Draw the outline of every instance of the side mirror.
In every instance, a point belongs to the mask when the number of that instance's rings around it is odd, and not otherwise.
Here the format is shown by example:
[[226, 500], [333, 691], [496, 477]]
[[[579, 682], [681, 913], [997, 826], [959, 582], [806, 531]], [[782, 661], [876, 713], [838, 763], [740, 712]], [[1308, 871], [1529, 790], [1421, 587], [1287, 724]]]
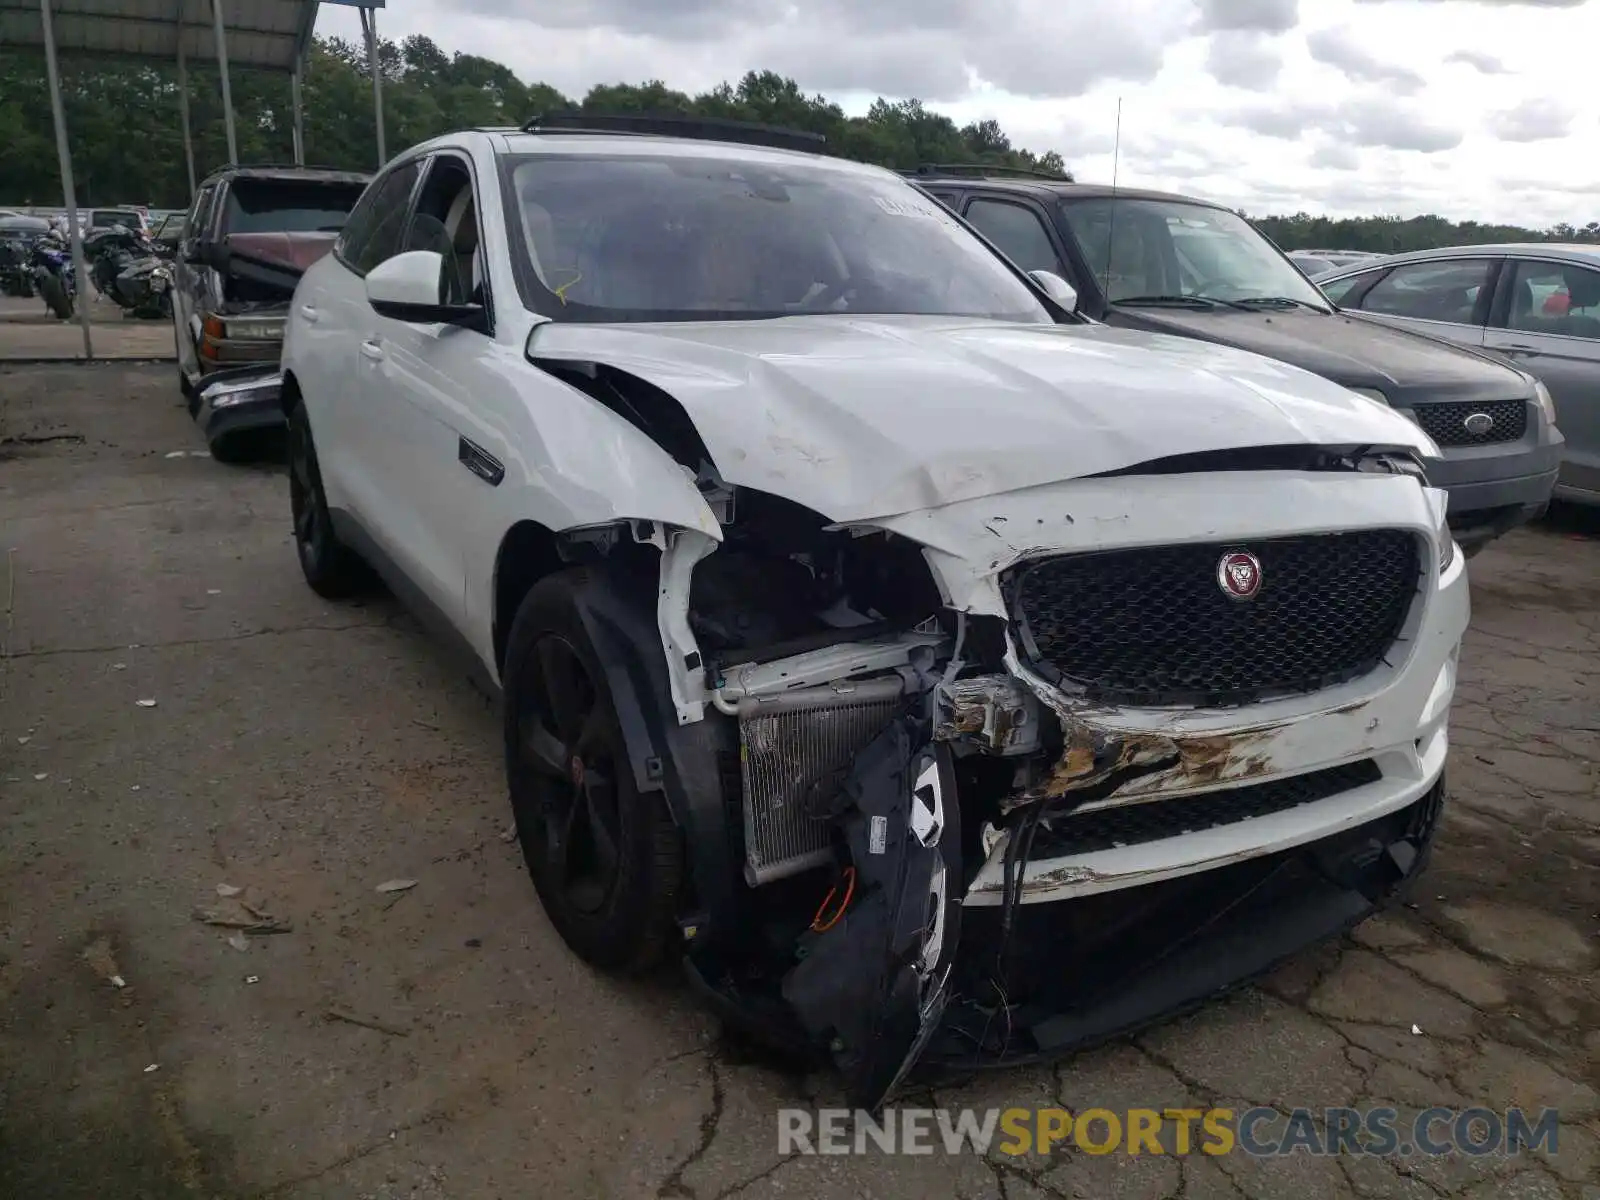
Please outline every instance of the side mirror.
[[433, 251], [417, 250], [400, 253], [386, 260], [368, 272], [365, 278], [366, 295], [373, 309], [380, 315], [409, 323], [424, 324], [440, 323], [480, 328], [484, 325], [484, 308], [479, 304], [448, 304], [445, 299], [443, 256]]
[[1031, 271], [1029, 275], [1050, 298], [1070, 312], [1075, 312], [1078, 304], [1078, 295], [1075, 288], [1060, 276], [1050, 271], [1040, 269]]

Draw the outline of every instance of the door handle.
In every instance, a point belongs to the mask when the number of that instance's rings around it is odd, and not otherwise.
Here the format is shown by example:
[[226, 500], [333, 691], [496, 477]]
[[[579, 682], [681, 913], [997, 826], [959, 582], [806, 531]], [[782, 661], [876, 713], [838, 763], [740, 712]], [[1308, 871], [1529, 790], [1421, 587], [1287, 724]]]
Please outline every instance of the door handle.
[[505, 468], [501, 462], [482, 448], [464, 437], [458, 439], [458, 462], [472, 473], [493, 487], [498, 485], [504, 480]]
[[380, 342], [375, 339], [370, 339], [362, 342], [360, 346], [361, 355], [374, 361], [382, 361], [384, 357], [384, 351]]
[[309, 304], [302, 304], [299, 311], [304, 319], [310, 323], [316, 323], [319, 318], [319, 311], [313, 306]]

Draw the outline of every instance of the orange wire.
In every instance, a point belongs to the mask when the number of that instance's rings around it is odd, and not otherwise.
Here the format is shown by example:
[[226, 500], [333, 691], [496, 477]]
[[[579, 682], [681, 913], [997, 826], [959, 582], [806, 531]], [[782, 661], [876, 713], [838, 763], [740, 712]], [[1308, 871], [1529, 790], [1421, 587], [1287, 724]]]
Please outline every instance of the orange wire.
[[822, 916], [837, 892], [837, 886], [831, 887], [818, 908], [810, 927], [813, 932], [825, 932], [834, 927], [843, 916], [852, 899], [856, 882], [856, 873], [854, 867], [846, 867], [844, 871], [846, 889], [845, 894], [836, 912], [825, 923]]

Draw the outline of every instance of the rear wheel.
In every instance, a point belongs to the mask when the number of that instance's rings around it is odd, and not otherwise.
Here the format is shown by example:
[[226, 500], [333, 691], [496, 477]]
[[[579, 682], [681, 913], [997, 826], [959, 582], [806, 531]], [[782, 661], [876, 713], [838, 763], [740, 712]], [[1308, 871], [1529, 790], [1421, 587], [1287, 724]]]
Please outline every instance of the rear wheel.
[[589, 572], [579, 568], [543, 579], [523, 599], [511, 631], [505, 661], [504, 733], [508, 781], [519, 838], [528, 870], [549, 917], [571, 950], [598, 968], [627, 973], [643, 972], [659, 962], [673, 937], [683, 872], [681, 838], [659, 792], [639, 792], [608, 685], [574, 600], [595, 581]]
[[48, 309], [58, 318], [64, 320], [70, 319], [74, 313], [72, 301], [60, 279], [54, 275], [45, 275], [40, 282], [40, 294]]
[[289, 436], [290, 499], [297, 553], [306, 582], [318, 594], [330, 599], [341, 599], [366, 590], [373, 582], [370, 570], [361, 558], [339, 540], [333, 529], [322, 483], [309, 421], [303, 402], [297, 399], [288, 420]]

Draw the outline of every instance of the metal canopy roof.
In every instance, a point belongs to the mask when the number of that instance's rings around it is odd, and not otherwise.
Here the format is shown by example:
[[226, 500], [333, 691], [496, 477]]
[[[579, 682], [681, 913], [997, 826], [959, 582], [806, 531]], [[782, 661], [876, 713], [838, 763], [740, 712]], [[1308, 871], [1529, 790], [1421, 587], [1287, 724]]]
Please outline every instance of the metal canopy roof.
[[[55, 44], [59, 53], [91, 53], [174, 62], [179, 54], [180, 30], [184, 56], [192, 61], [217, 60], [211, 0], [51, 0]], [[225, 27], [225, 51], [229, 65], [291, 72], [304, 61], [311, 42], [318, 6], [317, 0], [221, 0]], [[0, 0], [0, 45], [43, 47], [44, 41], [39, 0]]]

